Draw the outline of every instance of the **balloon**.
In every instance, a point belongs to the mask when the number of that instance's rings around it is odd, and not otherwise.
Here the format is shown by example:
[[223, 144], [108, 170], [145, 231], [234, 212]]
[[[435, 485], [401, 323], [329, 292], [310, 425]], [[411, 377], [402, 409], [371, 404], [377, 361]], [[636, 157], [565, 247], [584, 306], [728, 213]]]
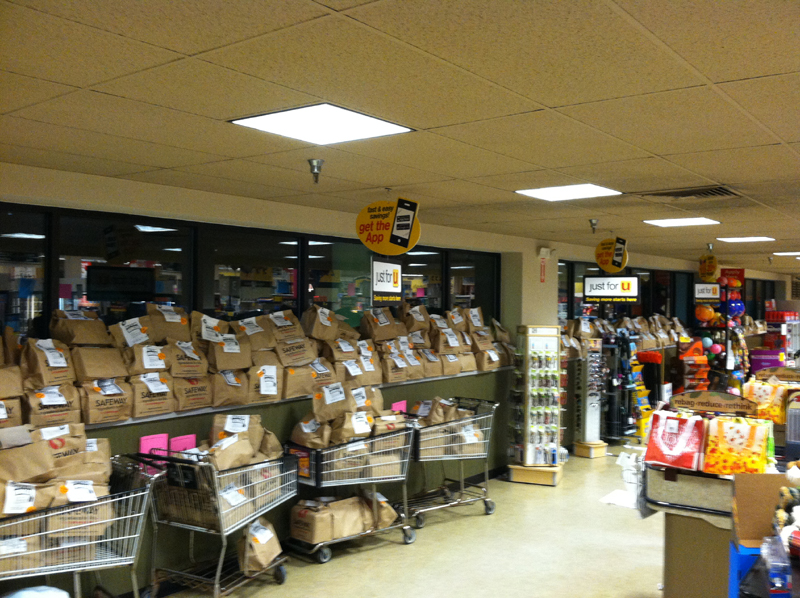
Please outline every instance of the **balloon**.
[[707, 353], [707, 358], [709, 362], [713, 361], [714, 360], [716, 356], [713, 354], [709, 353], [708, 355]]
[[702, 344], [705, 349], [707, 349], [711, 347], [714, 343], [714, 342], [710, 336], [705, 336], [702, 340]]
[[737, 395], [741, 396], [741, 391], [737, 388], [733, 387], [729, 387], [728, 389], [728, 393], [730, 394]]
[[722, 352], [723, 348], [722, 346], [716, 343], [715, 343], [711, 345], [710, 350], [714, 355], [718, 355]]
[[714, 309], [706, 305], [696, 305], [695, 314], [697, 320], [701, 322], [707, 322], [713, 318], [714, 314]]
[[728, 284], [728, 279], [725, 277], [722, 276], [718, 277], [716, 282], [722, 286], [727, 286]]

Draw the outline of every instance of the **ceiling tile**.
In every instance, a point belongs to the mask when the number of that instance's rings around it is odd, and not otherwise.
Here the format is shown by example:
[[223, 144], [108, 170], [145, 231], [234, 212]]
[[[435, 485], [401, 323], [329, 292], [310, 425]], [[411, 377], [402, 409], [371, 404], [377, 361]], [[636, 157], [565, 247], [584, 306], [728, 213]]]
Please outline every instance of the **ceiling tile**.
[[786, 141], [800, 141], [800, 73], [732, 82], [720, 85], [721, 89], [727, 93], [758, 119]]
[[12, 73], [5, 71], [0, 71], [0, 114], [5, 113], [62, 95], [78, 89], [74, 87]]
[[472, 182], [509, 191], [514, 191], [526, 189], [535, 189], [554, 186], [559, 186], [584, 183], [586, 180], [563, 174], [561, 172], [550, 170], [531, 171], [478, 177], [467, 179]]
[[536, 200], [520, 202], [497, 203], [486, 206], [469, 206], [459, 205], [450, 209], [462, 219], [474, 222], [497, 222], [510, 221], [515, 219], [520, 221], [547, 220], [558, 218], [571, 218], [584, 217], [588, 228], [588, 218], [595, 215], [591, 211], [576, 207], [572, 207]]
[[[315, 194], [311, 193], [277, 198], [273, 200], [282, 203], [319, 208], [342, 212], [359, 213], [365, 205], [357, 201], [345, 199], [328, 195]], [[356, 230], [354, 217], [353, 222], [353, 233]]]
[[99, 133], [83, 129], [70, 128], [8, 116], [0, 117], [0, 138], [11, 144], [45, 150], [52, 150], [104, 159], [117, 160], [156, 167], [167, 168], [220, 160], [221, 156]]
[[556, 113], [540, 111], [436, 129], [436, 133], [515, 158], [551, 168], [644, 157], [648, 154], [640, 150]]
[[624, 9], [690, 63], [714, 81], [721, 81], [800, 71], [800, 29], [797, 25], [800, 20], [800, 4], [792, 0], [749, 0], [745, 2], [730, 2], [715, 0], [672, 0], [659, 4], [656, 11], [651, 0], [614, 0]]
[[191, 54], [225, 45], [289, 26], [327, 14], [324, 9], [304, 0], [204, 0], [181, 2], [171, 0], [139, 0], [132, 2], [101, 0], [12, 0], [18, 4], [28, 5], [38, 10], [120, 35], [187, 54]]
[[532, 110], [540, 106], [513, 93], [493, 85], [344, 18], [331, 16], [202, 55], [205, 60], [321, 97], [332, 103], [416, 129], [427, 128]]
[[93, 130], [99, 132], [231, 157], [239, 157], [300, 148], [308, 144], [231, 124], [127, 99], [91, 91], [81, 91], [15, 112], [15, 116], [72, 127]]
[[74, 172], [105, 176], [113, 176], [144, 171], [150, 168], [146, 166], [65, 153], [11, 145], [0, 143], [0, 162], [6, 162], [16, 164]]
[[118, 177], [131, 180], [162, 185], [186, 188], [218, 193], [263, 199], [273, 200], [277, 197], [287, 195], [287, 190], [250, 182], [240, 181], [175, 170], [169, 170], [165, 169]]
[[442, 182], [424, 183], [394, 187], [394, 191], [402, 195], [407, 191], [426, 196], [436, 197], [456, 202], [460, 204], [487, 204], [507, 202], [515, 200], [515, 194], [505, 191], [461, 180], [450, 180]]
[[338, 11], [345, 10], [357, 6], [377, 1], [378, 0], [314, 0], [318, 3]]
[[735, 229], [741, 226], [748, 226], [752, 230], [761, 230], [759, 234], [776, 237], [776, 234], [770, 234], [770, 230], [777, 234], [784, 226], [789, 225], [792, 231], [796, 230], [797, 220], [800, 216], [800, 212], [796, 213], [793, 221], [773, 222], [769, 221], [776, 218], [780, 219], [780, 214], [770, 207], [756, 206], [750, 208], [728, 209], [723, 208], [704, 210], [696, 214], [721, 222], [720, 230], [725, 230], [726, 234], [717, 236], [743, 236], [734, 234], [727, 234], [729, 232], [735, 232]]
[[387, 187], [398, 185], [445, 180], [445, 176], [342, 151], [331, 147], [318, 146], [299, 150], [270, 154], [263, 156], [248, 158], [252, 161], [309, 173], [309, 159], [324, 159], [321, 179], [329, 176], [376, 186]]
[[531, 164], [431, 133], [419, 131], [400, 135], [357, 141], [336, 145], [341, 150], [448, 176], [462, 178], [493, 174], [528, 171], [534, 168]]
[[564, 108], [559, 111], [567, 115], [657, 154], [671, 154], [773, 143], [774, 139], [709, 88], [703, 87], [627, 98]]
[[568, 202], [573, 206], [589, 210], [596, 210], [603, 214], [612, 214], [618, 216], [625, 216], [633, 218], [642, 219], [650, 217], [655, 218], [683, 217], [688, 215], [685, 211], [669, 206], [655, 203], [633, 196], [628, 195], [572, 200]]
[[320, 176], [319, 183], [315, 184], [310, 171], [304, 172], [262, 164], [246, 160], [230, 160], [185, 167], [181, 171], [190, 172], [283, 188], [289, 190], [284, 195], [296, 195], [300, 192], [318, 194], [365, 187], [362, 183], [351, 182], [329, 176]]
[[382, 186], [378, 188], [359, 189], [353, 190], [341, 191], [330, 194], [332, 196], [360, 202], [363, 207], [378, 201], [393, 201], [400, 197], [419, 202], [420, 205], [418, 217], [424, 223], [428, 211], [434, 208], [449, 207], [457, 207], [460, 205], [456, 202], [431, 196], [426, 196], [406, 190], [401, 192], [394, 189], [388, 190]]
[[686, 168], [723, 183], [759, 182], [782, 179], [800, 179], [800, 157], [782, 145], [769, 145], [771, 146], [751, 147], [672, 155], [667, 159]]
[[575, 176], [592, 183], [624, 192], [667, 190], [713, 184], [712, 180], [698, 175], [658, 158], [645, 158], [580, 166], [559, 169], [561, 172]]
[[732, 185], [733, 189], [750, 197], [757, 201], [773, 206], [785, 206], [800, 207], [800, 180], [795, 180], [791, 181], [774, 181], [763, 183], [747, 183]]
[[96, 91], [201, 115], [220, 120], [225, 120], [266, 113], [319, 102], [317, 98], [225, 68], [192, 58], [183, 60], [111, 81], [94, 87]]
[[85, 86], [175, 60], [179, 54], [128, 39], [77, 23], [48, 15], [44, 13], [8, 3], [1, 3], [0, 8], [0, 21], [2, 28], [0, 39], [0, 69], [37, 78], [75, 86]]
[[348, 15], [549, 106], [559, 106], [698, 85], [700, 81], [641, 35], [600, 1], [558, 2], [451, 0], [432, 2], [425, 0], [389, 0], [350, 11]]

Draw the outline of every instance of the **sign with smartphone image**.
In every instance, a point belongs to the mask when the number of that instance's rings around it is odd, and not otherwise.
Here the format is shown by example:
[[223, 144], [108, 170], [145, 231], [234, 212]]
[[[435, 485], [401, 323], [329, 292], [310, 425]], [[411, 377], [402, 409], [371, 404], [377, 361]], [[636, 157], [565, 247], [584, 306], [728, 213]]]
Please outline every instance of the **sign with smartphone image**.
[[382, 255], [391, 256], [401, 255], [411, 249], [418, 243], [420, 236], [420, 227], [418, 215], [419, 205], [416, 201], [400, 198], [395, 201], [381, 201], [371, 204], [363, 209], [357, 218], [357, 234], [364, 245], [374, 252]]

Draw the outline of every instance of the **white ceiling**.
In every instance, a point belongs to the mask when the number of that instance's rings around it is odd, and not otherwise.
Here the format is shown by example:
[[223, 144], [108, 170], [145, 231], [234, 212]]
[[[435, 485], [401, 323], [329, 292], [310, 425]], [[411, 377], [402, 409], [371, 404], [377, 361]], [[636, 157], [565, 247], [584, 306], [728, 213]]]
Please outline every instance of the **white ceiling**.
[[[633, 251], [694, 260], [717, 236], [768, 235], [778, 242], [730, 245], [714, 242], [720, 257], [743, 266], [786, 273], [800, 270], [795, 258], [766, 259], [774, 251], [800, 251], [800, 3], [790, 0], [569, 0], [182, 0], [0, 0], [0, 161], [93, 174], [355, 212], [366, 203], [390, 195], [420, 200], [422, 222], [594, 246], [588, 218], [599, 218], [601, 231], [626, 236]], [[320, 147], [232, 125], [230, 119], [326, 101], [415, 129], [409, 134]], [[553, 204], [514, 194], [515, 189], [591, 182], [623, 191], [626, 195]], [[656, 201], [645, 193], [711, 185], [726, 185], [740, 196], [731, 199]], [[719, 226], [660, 230], [642, 223], [645, 219], [704, 215], [721, 221]], [[326, 160], [319, 185], [313, 185], [306, 159]]]

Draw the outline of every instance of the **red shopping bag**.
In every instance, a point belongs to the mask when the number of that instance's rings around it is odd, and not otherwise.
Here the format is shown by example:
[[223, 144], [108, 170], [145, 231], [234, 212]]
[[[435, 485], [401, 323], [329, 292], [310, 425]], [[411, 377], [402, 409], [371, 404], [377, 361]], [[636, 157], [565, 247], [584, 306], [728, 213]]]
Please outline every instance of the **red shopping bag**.
[[705, 422], [700, 416], [684, 417], [679, 417], [674, 413], [663, 411], [656, 411], [652, 417], [652, 427], [644, 461], [649, 464], [695, 471], [699, 469], [703, 452], [705, 429]]

